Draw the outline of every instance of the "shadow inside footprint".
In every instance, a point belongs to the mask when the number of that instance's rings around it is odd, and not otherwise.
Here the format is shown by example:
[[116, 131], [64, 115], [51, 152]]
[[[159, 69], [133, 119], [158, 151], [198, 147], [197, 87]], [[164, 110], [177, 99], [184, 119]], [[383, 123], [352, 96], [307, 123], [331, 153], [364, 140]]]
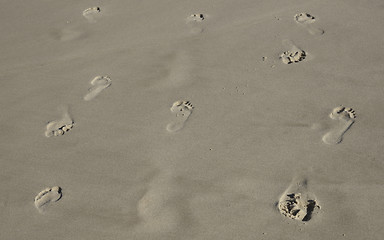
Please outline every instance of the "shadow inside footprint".
[[330, 115], [329, 115], [331, 119], [336, 120], [338, 121], [338, 125], [333, 129], [326, 133], [322, 138], [322, 139], [324, 143], [334, 145], [340, 143], [343, 139], [344, 134], [346, 133], [348, 129], [352, 126], [355, 121], [356, 116], [355, 111], [351, 108], [346, 108], [342, 106], [341, 106], [334, 108]]
[[298, 47], [290, 40], [284, 40], [283, 43], [284, 46], [288, 48], [290, 48], [290, 50], [283, 52], [280, 56], [280, 58], [284, 64], [288, 64], [297, 63], [302, 61], [307, 57], [307, 53], [303, 50]]
[[39, 212], [43, 212], [50, 203], [55, 202], [56, 202], [61, 199], [62, 195], [62, 190], [60, 187], [56, 186], [55, 187], [49, 188], [47, 188], [40, 192], [35, 198], [34, 202], [35, 206], [39, 211]]
[[171, 111], [172, 112], [176, 114], [175, 118], [167, 125], [166, 129], [170, 132], [174, 132], [178, 131], [184, 127], [185, 123], [188, 119], [191, 114], [194, 107], [192, 105], [189, 101], [176, 101], [172, 106], [170, 109]]
[[303, 221], [308, 221], [312, 218], [312, 214], [318, 209], [320, 209], [320, 207], [317, 203], [314, 196], [307, 189], [306, 179], [301, 181], [294, 180], [293, 182], [286, 190], [282, 195], [276, 205], [281, 214], [286, 217], [296, 220]]

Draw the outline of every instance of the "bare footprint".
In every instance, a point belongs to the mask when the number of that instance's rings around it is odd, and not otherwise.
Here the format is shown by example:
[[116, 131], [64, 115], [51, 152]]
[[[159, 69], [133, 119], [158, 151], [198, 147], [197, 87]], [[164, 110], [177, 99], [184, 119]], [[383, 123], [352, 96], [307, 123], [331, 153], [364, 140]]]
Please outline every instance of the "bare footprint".
[[285, 40], [284, 39], [283, 44], [286, 48], [290, 48], [290, 50], [283, 52], [280, 56], [281, 61], [286, 64], [297, 63], [302, 61], [307, 57], [307, 53], [303, 50], [298, 47], [290, 40]]
[[64, 113], [62, 119], [49, 122], [48, 123], [46, 127], [45, 136], [47, 137], [58, 136], [62, 135], [72, 129], [74, 125], [74, 122], [68, 112], [68, 109], [64, 109]]
[[94, 7], [86, 9], [82, 13], [84, 17], [91, 23], [95, 23], [98, 17], [100, 17], [100, 15], [101, 9], [98, 7]]
[[195, 34], [203, 32], [204, 30], [201, 25], [201, 21], [202, 23], [206, 18], [204, 14], [201, 13], [197, 14], [193, 14], [186, 18], [187, 24], [191, 25], [191, 33]]
[[166, 129], [170, 132], [174, 132], [178, 131], [184, 127], [185, 123], [191, 114], [194, 107], [192, 105], [189, 101], [176, 101], [172, 106], [170, 109], [172, 112], [176, 114], [176, 115], [172, 122], [167, 125]]
[[57, 186], [51, 188], [47, 188], [42, 191], [35, 197], [34, 202], [35, 206], [39, 211], [40, 212], [44, 212], [44, 211], [50, 203], [58, 201], [62, 196], [61, 188]]
[[295, 22], [301, 26], [302, 26], [307, 29], [308, 32], [313, 35], [322, 35], [324, 34], [324, 30], [319, 28], [314, 27], [312, 24], [316, 21], [314, 16], [311, 15], [307, 13], [298, 13], [300, 14], [296, 14], [294, 17]]
[[317, 212], [320, 208], [316, 199], [314, 195], [308, 191], [307, 186], [307, 180], [303, 179], [295, 178], [293, 181], [280, 198], [277, 204], [277, 206], [281, 214], [289, 218], [301, 221], [308, 221], [312, 218], [312, 214]]
[[342, 106], [341, 106], [334, 108], [332, 112], [329, 114], [330, 118], [334, 120], [338, 120], [338, 126], [330, 131], [324, 135], [322, 139], [324, 143], [334, 145], [340, 143], [343, 139], [343, 137], [347, 130], [351, 127], [354, 122], [356, 118], [356, 116], [355, 111], [351, 108], [346, 108]]
[[93, 85], [94, 86], [89, 89], [89, 93], [88, 93], [84, 96], [84, 100], [87, 101], [89, 101], [93, 99], [98, 95], [105, 89], [110, 86], [112, 81], [111, 80], [108, 76], [97, 76], [91, 81], [91, 85]]

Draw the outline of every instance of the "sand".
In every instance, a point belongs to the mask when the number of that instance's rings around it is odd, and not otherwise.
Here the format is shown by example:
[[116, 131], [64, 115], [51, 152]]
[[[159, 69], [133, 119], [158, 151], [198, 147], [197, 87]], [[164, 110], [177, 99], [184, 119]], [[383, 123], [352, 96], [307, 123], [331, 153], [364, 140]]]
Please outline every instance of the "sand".
[[179, 1], [119, 0], [103, 1], [3, 0], [0, 15], [1, 38], [0, 75], [1, 80], [0, 147], [1, 178], [0, 185], [0, 239], [25, 239], [54, 240], [84, 239], [187, 240], [322, 239], [381, 239], [384, 234], [383, 120], [384, 54], [383, 43], [384, 4], [381, 0], [363, 1], [312, 1], [296, 0], [259, 1], [245, 0]]

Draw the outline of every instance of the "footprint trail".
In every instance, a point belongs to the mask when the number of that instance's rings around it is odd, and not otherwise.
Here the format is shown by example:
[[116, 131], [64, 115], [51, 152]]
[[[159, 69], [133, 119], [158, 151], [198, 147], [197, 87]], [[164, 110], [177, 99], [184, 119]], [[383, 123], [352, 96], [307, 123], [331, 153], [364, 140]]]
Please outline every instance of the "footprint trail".
[[170, 109], [171, 111], [172, 112], [176, 114], [173, 120], [167, 125], [166, 129], [170, 132], [174, 132], [178, 131], [184, 127], [185, 123], [188, 119], [191, 114], [194, 107], [192, 105], [189, 101], [176, 101], [172, 106]]
[[330, 115], [329, 115], [331, 119], [339, 121], [337, 127], [331, 130], [325, 134], [322, 138], [322, 139], [324, 143], [334, 145], [340, 143], [343, 139], [344, 134], [346, 133], [348, 129], [352, 126], [355, 121], [356, 117], [355, 111], [351, 108], [346, 108], [342, 106], [341, 106], [334, 108]]

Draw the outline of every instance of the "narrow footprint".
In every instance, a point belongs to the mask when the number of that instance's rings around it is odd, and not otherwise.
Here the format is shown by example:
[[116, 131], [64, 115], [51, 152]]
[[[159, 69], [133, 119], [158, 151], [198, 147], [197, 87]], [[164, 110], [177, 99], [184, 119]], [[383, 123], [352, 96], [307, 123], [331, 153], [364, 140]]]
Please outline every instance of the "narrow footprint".
[[278, 209], [283, 216], [296, 220], [303, 221], [309, 221], [314, 213], [317, 213], [320, 208], [317, 201], [315, 197], [312, 193], [308, 191], [307, 186], [307, 180], [305, 179], [295, 178], [293, 181], [280, 198], [277, 204]]
[[82, 14], [83, 14], [84, 17], [91, 23], [95, 23], [98, 17], [99, 19], [101, 10], [99, 7], [93, 7], [91, 8], [85, 9]]
[[62, 196], [62, 192], [60, 187], [56, 186], [55, 187], [49, 188], [47, 188], [43, 190], [35, 197], [34, 202], [35, 206], [39, 211], [40, 212], [44, 212], [46, 208], [50, 205], [50, 203], [58, 201]]
[[188, 17], [187, 18], [186, 20], [188, 25], [190, 25], [191, 29], [191, 33], [196, 34], [200, 33], [204, 31], [204, 29], [201, 24], [206, 18], [205, 14], [200, 13], [198, 14], [193, 14]]
[[188, 119], [191, 114], [194, 107], [192, 105], [189, 101], [176, 101], [172, 106], [170, 109], [171, 111], [172, 112], [176, 114], [174, 119], [167, 125], [166, 129], [170, 132], [174, 132], [178, 131], [184, 127], [185, 123]]
[[89, 89], [89, 93], [88, 93], [84, 96], [84, 100], [87, 101], [89, 101], [93, 99], [101, 93], [102, 91], [110, 86], [112, 81], [111, 80], [108, 76], [97, 76], [91, 81], [91, 85], [93, 85], [94, 86]]
[[49, 121], [46, 127], [45, 136], [48, 137], [56, 136], [60, 136], [64, 134], [73, 128], [74, 124], [74, 122], [68, 112], [68, 109], [65, 109], [64, 112], [63, 117], [59, 120]]
[[314, 27], [313, 24], [316, 21], [314, 16], [311, 15], [307, 13], [298, 13], [300, 14], [296, 14], [294, 17], [295, 22], [301, 26], [307, 29], [308, 32], [313, 35], [322, 35], [324, 34], [324, 30], [319, 28]]
[[338, 121], [338, 125], [323, 136], [322, 139], [324, 143], [334, 145], [339, 143], [343, 140], [343, 136], [352, 125], [355, 121], [356, 117], [355, 111], [351, 108], [346, 108], [342, 106], [341, 106], [334, 108], [330, 115], [329, 115], [331, 119], [336, 120]]
[[290, 49], [290, 50], [283, 52], [280, 56], [280, 58], [284, 64], [288, 64], [301, 62], [302, 61], [307, 57], [307, 53], [303, 50], [298, 47], [290, 40], [285, 40], [284, 39], [283, 44], [285, 47]]

